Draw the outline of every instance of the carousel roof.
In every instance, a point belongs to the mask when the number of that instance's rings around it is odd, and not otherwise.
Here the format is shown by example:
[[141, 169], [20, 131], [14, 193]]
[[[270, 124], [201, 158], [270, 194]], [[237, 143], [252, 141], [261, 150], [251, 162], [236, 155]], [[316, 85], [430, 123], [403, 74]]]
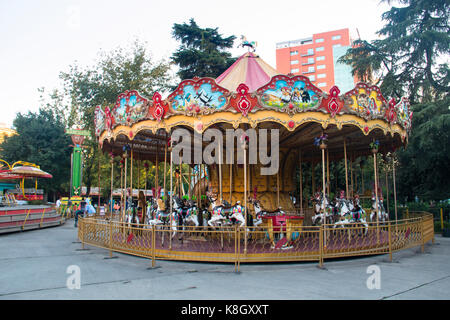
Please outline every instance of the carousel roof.
[[20, 175], [24, 177], [31, 177], [46, 178], [50, 178], [54, 177], [50, 174], [38, 168], [29, 166], [17, 166], [19, 167], [15, 167], [10, 170], [10, 174], [15, 175]]
[[164, 155], [170, 133], [174, 128], [184, 128], [191, 132], [203, 133], [207, 128], [215, 128], [221, 130], [241, 128], [245, 130], [249, 128], [280, 129], [280, 146], [293, 150], [302, 150], [313, 157], [320, 156], [319, 149], [314, 144], [315, 139], [324, 133], [328, 134], [330, 158], [341, 156], [344, 144], [358, 155], [370, 154], [369, 144], [377, 140], [384, 149], [383, 152], [394, 149], [406, 144], [411, 127], [412, 115], [408, 99], [404, 97], [399, 100], [385, 98], [378, 87], [364, 83], [357, 83], [354, 89], [343, 93], [335, 85], [327, 93], [317, 87], [305, 76], [279, 74], [254, 53], [246, 52], [232, 66], [216, 79], [205, 77], [182, 80], [173, 92], [164, 98], [156, 91], [151, 98], [143, 97], [135, 90], [127, 91], [119, 95], [114, 106], [95, 107], [95, 132], [103, 151], [116, 155], [123, 154], [125, 145], [130, 145], [136, 159], [140, 159], [165, 161]]
[[233, 92], [242, 83], [246, 84], [251, 92], [268, 83], [272, 77], [279, 74], [279, 72], [268, 64], [257, 55], [251, 52], [247, 52], [237, 59], [234, 64], [229, 67], [226, 71], [216, 78], [216, 83], [225, 88]]

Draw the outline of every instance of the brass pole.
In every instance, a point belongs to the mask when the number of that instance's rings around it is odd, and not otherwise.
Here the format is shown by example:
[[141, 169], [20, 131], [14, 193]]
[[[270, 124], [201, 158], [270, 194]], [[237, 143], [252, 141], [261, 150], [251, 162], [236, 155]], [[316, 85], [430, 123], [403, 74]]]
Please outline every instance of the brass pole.
[[388, 210], [386, 210], [389, 215], [389, 193], [388, 176], [388, 170], [386, 165], [385, 167], [385, 173], [386, 189], [386, 206], [387, 204], [386, 209]]
[[396, 223], [396, 227], [397, 225], [397, 218], [398, 220], [397, 213], [397, 206], [396, 189], [396, 181], [395, 168], [394, 153], [393, 156], [392, 160], [393, 170], [393, 179], [394, 203], [394, 208]]
[[163, 183], [164, 185], [164, 195], [167, 200], [166, 180], [166, 178], [167, 170], [166, 172], [167, 156], [167, 149], [168, 145], [167, 136], [167, 131], [166, 133], [165, 150], [164, 167]]
[[189, 164], [188, 171], [188, 178], [189, 176], [188, 183], [188, 196], [189, 200], [192, 200], [192, 195], [191, 190], [192, 182], [191, 167]]
[[248, 253], [247, 252], [247, 216], [246, 212], [247, 208], [247, 166], [246, 143], [244, 139], [243, 149], [244, 157], [244, 212], [245, 226], [245, 230], [244, 249], [244, 254]]
[[349, 195], [348, 182], [348, 177], [347, 160], [347, 153], [346, 142], [346, 138], [344, 138], [344, 155], [345, 167], [345, 171], [346, 189], [346, 197], [347, 199]]
[[375, 192], [375, 196], [376, 214], [377, 230], [377, 234], [378, 236], [379, 225], [379, 221], [378, 216], [379, 212], [378, 203], [378, 184], [377, 167], [377, 163], [376, 150], [373, 150], [374, 164], [374, 168]]
[[327, 193], [329, 196], [330, 192], [330, 178], [329, 161], [329, 151], [327, 148], [326, 160], [327, 158], [327, 184], [326, 182], [327, 186]]
[[315, 168], [314, 161], [311, 162], [311, 166], [312, 174], [311, 172], [312, 184], [312, 191], [311, 195], [313, 196], [315, 192], [315, 174], [314, 170]]
[[280, 206], [280, 194], [279, 190], [280, 192], [279, 179], [279, 169], [276, 174], [277, 176], [277, 208], [281, 207]]
[[125, 164], [124, 181], [124, 204], [122, 210], [122, 220], [120, 221], [124, 221], [125, 213], [125, 209], [127, 202], [127, 161], [128, 155], [126, 152], [125, 160]]
[[350, 170], [351, 182], [350, 187], [351, 185], [350, 194], [350, 198], [353, 198], [354, 187], [353, 172], [353, 154], [350, 160]]
[[[173, 163], [173, 157], [172, 146], [172, 142], [171, 140], [170, 153], [170, 206], [169, 204], [170, 212], [169, 210], [170, 217], [170, 221], [169, 232], [172, 225], [173, 216], [172, 211], [173, 203], [172, 205], [173, 197], [173, 169], [172, 171]], [[170, 231], [169, 233], [169, 237], [170, 241], [169, 248], [170, 250], [172, 246], [172, 238], [170, 235]]]
[[302, 153], [303, 152], [299, 151], [299, 165], [300, 173], [299, 171], [300, 192], [299, 199], [300, 209], [300, 213], [303, 214], [303, 196], [302, 179]]
[[[100, 144], [99, 146], [98, 163], [98, 203], [97, 214], [101, 213], [100, 212]], [[36, 181], [36, 187], [37, 185], [37, 179]], [[36, 188], [37, 190], [37, 187]]]
[[110, 216], [112, 220], [113, 214], [112, 216], [113, 212], [113, 180], [114, 162], [114, 158], [112, 155], [111, 160], [111, 187], [110, 194]]
[[222, 176], [222, 156], [221, 158], [222, 150], [222, 145], [219, 144], [219, 150], [218, 154], [219, 160], [218, 158], [219, 164], [219, 182], [220, 198], [220, 202], [221, 204], [223, 199]]
[[130, 190], [131, 202], [133, 202], [133, 149], [131, 149], [131, 157], [130, 174]]
[[229, 171], [230, 177], [230, 183], [229, 188], [230, 190], [229, 203], [232, 204], [232, 176], [233, 172], [232, 167], [232, 163], [230, 163]]
[[[159, 191], [158, 193], [159, 185], [159, 166], [158, 159], [159, 147], [159, 143], [157, 140], [156, 153], [155, 159], [156, 157], [155, 164], [155, 188], [157, 196], [160, 196], [159, 195]], [[156, 197], [158, 198], [160, 197]]]

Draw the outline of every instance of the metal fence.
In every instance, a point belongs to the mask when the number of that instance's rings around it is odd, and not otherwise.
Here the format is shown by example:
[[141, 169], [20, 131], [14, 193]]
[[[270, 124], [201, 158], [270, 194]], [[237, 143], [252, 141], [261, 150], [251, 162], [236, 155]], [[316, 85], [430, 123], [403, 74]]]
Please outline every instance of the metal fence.
[[267, 225], [257, 227], [241, 228], [237, 226], [216, 228], [208, 227], [194, 227], [172, 228], [165, 226], [131, 225], [105, 217], [89, 217], [79, 219], [78, 236], [84, 248], [85, 244], [107, 249], [111, 252], [119, 252], [149, 258], [154, 266], [157, 259], [173, 260], [223, 262], [235, 264], [235, 270], [239, 270], [240, 263], [259, 262], [316, 261], [322, 266], [325, 259], [366, 255], [389, 254], [391, 261], [393, 252], [412, 247], [419, 246], [424, 250], [425, 242], [434, 241], [433, 215], [425, 212], [410, 212], [408, 219], [382, 223], [354, 224], [339, 228], [334, 225], [310, 226], [287, 225], [282, 229]]

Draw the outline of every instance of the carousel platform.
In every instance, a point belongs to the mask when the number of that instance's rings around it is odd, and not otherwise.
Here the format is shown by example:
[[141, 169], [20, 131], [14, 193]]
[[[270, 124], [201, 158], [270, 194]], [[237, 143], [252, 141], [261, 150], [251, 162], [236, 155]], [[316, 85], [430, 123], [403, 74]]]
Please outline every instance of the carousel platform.
[[19, 206], [1, 207], [0, 210], [0, 233], [6, 233], [37, 229], [62, 225], [66, 220], [58, 214], [55, 207], [43, 205], [17, 205]]

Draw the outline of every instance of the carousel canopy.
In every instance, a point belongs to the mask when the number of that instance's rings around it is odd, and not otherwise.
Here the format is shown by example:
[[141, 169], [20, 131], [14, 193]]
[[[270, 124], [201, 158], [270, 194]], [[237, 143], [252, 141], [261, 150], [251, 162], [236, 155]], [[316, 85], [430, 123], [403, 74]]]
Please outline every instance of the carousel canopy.
[[38, 168], [29, 166], [19, 166], [11, 169], [10, 172], [11, 175], [20, 175], [23, 177], [29, 177], [48, 178], [52, 178], [54, 177], [50, 174]]
[[383, 153], [405, 145], [411, 128], [412, 115], [407, 97], [399, 100], [385, 98], [378, 87], [364, 83], [358, 83], [353, 90], [342, 93], [337, 86], [333, 86], [329, 92], [324, 92], [313, 84], [307, 77], [299, 75], [295, 76], [279, 74], [254, 53], [248, 52], [243, 55], [228, 69], [216, 79], [210, 78], [196, 78], [181, 81], [177, 88], [164, 99], [159, 93], [155, 92], [151, 98], [143, 97], [136, 90], [127, 91], [119, 95], [114, 106], [95, 107], [95, 131], [102, 149], [115, 155], [122, 155], [127, 145], [131, 147], [135, 159], [155, 161], [164, 161], [165, 150], [171, 131], [177, 128], [184, 128], [191, 132], [203, 133], [207, 128], [215, 128], [224, 131], [228, 129], [280, 129], [280, 148], [285, 148], [306, 154], [305, 161], [314, 161], [321, 155], [319, 149], [314, 143], [315, 139], [325, 133], [328, 137], [328, 147], [330, 159], [343, 157], [344, 143], [355, 157], [370, 154], [369, 144], [377, 140]]
[[216, 83], [230, 91], [234, 91], [242, 83], [248, 86], [250, 92], [254, 91], [265, 84], [269, 82], [271, 78], [279, 73], [257, 55], [251, 52], [247, 52], [237, 59], [238, 60], [216, 79]]

